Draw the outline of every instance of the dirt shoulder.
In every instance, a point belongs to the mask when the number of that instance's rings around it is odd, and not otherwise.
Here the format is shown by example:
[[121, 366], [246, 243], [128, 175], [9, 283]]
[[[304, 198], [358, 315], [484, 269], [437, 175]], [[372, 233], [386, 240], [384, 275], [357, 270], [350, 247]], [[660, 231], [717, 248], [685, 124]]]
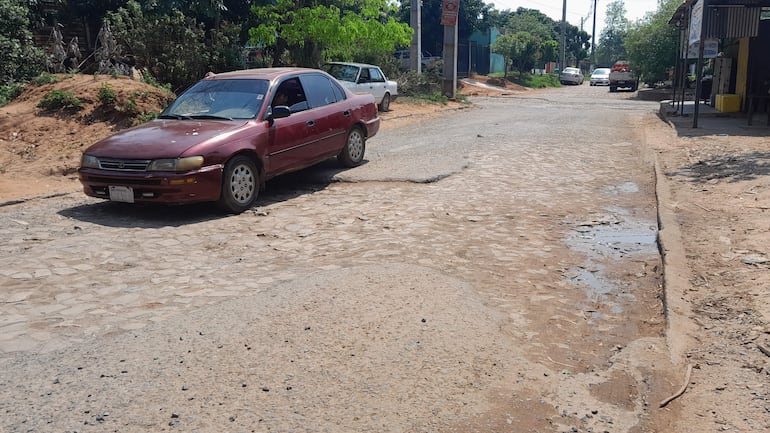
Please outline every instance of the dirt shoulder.
[[770, 371], [770, 309], [766, 301], [770, 293], [769, 251], [770, 239], [770, 172], [766, 163], [768, 156], [768, 128], [746, 128], [745, 119], [703, 118], [698, 129], [692, 129], [690, 118], [675, 118], [665, 121], [651, 115], [643, 126], [647, 145], [655, 153], [658, 169], [662, 248], [666, 259], [666, 283], [669, 323], [668, 337], [673, 356], [693, 368], [688, 389], [676, 404], [686, 408], [675, 423], [678, 431], [767, 431], [770, 427], [770, 415], [767, 410], [768, 391], [767, 378]]

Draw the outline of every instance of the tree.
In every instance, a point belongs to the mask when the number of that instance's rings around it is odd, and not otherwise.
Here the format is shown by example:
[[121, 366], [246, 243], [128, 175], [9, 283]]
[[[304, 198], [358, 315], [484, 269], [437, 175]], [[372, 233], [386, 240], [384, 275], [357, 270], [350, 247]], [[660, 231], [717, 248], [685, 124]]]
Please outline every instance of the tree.
[[211, 29], [207, 31], [204, 24], [176, 9], [167, 14], [156, 15], [152, 12], [146, 13], [138, 2], [129, 0], [125, 6], [107, 14], [106, 19], [121, 49], [122, 55], [118, 61], [132, 64], [141, 69], [147, 69], [159, 82], [171, 84], [173, 90], [183, 89], [203, 77], [207, 72], [237, 69], [240, 65], [240, 58], [237, 51], [239, 26], [227, 27], [222, 30]]
[[[395, 12], [386, 0], [358, 0], [347, 3], [338, 3], [343, 9], [334, 4], [324, 5], [319, 2], [311, 2], [307, 4], [293, 0], [277, 0], [275, 4], [252, 7], [252, 11], [256, 16], [261, 24], [248, 30], [252, 44], [270, 47], [273, 55], [273, 65], [291, 63], [303, 66], [318, 67], [326, 56], [347, 60], [374, 51], [382, 51], [393, 52], [397, 46], [408, 45], [411, 38], [412, 31], [409, 25], [397, 22], [391, 13]], [[291, 50], [288, 58], [284, 59], [287, 49]]]
[[630, 25], [625, 40], [625, 47], [627, 51], [629, 60], [635, 65], [641, 80], [651, 84], [655, 82], [668, 79], [668, 70], [675, 65], [679, 40], [679, 30], [667, 23], [681, 3], [679, 0], [661, 0], [656, 11], [648, 14], [638, 22]]
[[31, 78], [37, 75], [43, 70], [44, 60], [44, 55], [42, 51], [32, 45], [32, 35], [29, 29], [29, 9], [24, 0], [2, 0], [0, 4], [0, 86], [4, 86]]
[[617, 0], [608, 4], [605, 21], [605, 28], [601, 32], [596, 52], [597, 54], [597, 65], [612, 65], [616, 60], [626, 59], [627, 55], [624, 45], [624, 42], [628, 28], [629, 23], [625, 16], [626, 12], [625, 5], [623, 0]]
[[566, 44], [566, 48], [565, 52], [568, 59], [573, 58], [575, 59], [575, 66], [579, 66], [582, 60], [586, 59], [588, 56], [588, 50], [590, 47], [590, 37], [587, 32], [579, 30], [578, 27], [571, 25], [567, 25], [565, 42]]
[[543, 41], [554, 40], [558, 37], [559, 33], [555, 30], [558, 26], [552, 19], [538, 10], [519, 7], [515, 13], [509, 16], [505, 28], [509, 33], [513, 34], [519, 32], [527, 32], [538, 37]]
[[491, 47], [491, 51], [496, 54], [503, 56], [504, 60], [504, 79], [507, 79], [507, 75], [509, 68], [509, 64], [511, 63], [511, 59], [514, 54], [514, 40], [513, 35], [508, 34], [504, 34], [499, 36], [496, 40]]

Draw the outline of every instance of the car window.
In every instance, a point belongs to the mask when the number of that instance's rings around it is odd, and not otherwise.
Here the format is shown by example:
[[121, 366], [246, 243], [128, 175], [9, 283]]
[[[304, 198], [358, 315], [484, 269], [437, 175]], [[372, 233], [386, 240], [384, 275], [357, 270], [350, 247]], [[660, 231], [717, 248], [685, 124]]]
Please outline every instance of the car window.
[[381, 72], [378, 68], [368, 68], [371, 83], [372, 82], [384, 82], [385, 78]]
[[309, 108], [308, 100], [302, 85], [299, 79], [295, 77], [284, 80], [278, 85], [274, 94], [271, 103], [272, 106], [281, 105], [285, 105], [289, 107], [293, 113], [305, 110]]
[[334, 77], [339, 80], [351, 82], [356, 82], [357, 78], [358, 78], [359, 68], [355, 66], [351, 65], [339, 64], [325, 64], [322, 69]]
[[301, 78], [302, 83], [307, 92], [307, 96], [310, 107], [315, 108], [331, 104], [341, 100], [339, 97], [345, 93], [340, 89], [338, 84], [328, 77], [321, 74], [303, 74]]
[[220, 117], [226, 119], [247, 119], [255, 117], [262, 105], [269, 84], [267, 80], [245, 79], [214, 79], [214, 80], [201, 80], [179, 96], [161, 115], [171, 117], [175, 116], [196, 117]]
[[368, 68], [362, 68], [360, 72], [360, 75], [358, 81], [360, 83], [366, 83], [371, 81], [370, 73], [370, 69]]

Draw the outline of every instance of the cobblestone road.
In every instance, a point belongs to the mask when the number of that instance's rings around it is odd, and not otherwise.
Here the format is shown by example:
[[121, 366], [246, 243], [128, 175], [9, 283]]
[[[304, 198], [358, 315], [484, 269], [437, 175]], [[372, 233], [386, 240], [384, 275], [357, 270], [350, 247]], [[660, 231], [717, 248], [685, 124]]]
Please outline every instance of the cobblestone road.
[[[255, 209], [236, 216], [222, 216], [205, 205], [169, 208], [137, 207], [97, 201], [75, 194], [0, 208], [0, 287], [0, 358], [13, 365], [26, 355], [59, 353], [96, 339], [141, 332], [191, 313], [245, 297], [271, 296], [277, 288], [332, 273], [342, 280], [354, 269], [399, 264], [438, 273], [469, 285], [485, 306], [507, 317], [502, 332], [523, 350], [518, 355], [554, 369], [586, 374], [612, 366], [615, 353], [637, 339], [658, 338], [662, 335], [658, 258], [654, 243], [656, 229], [653, 172], [633, 133], [634, 119], [655, 109], [655, 104], [629, 100], [625, 94], [608, 94], [605, 89], [585, 86], [546, 93], [477, 100], [477, 106], [434, 120], [384, 132], [369, 142], [368, 165], [328, 176], [325, 165], [272, 181]], [[623, 410], [614, 410], [604, 418], [571, 422], [597, 428], [615, 423], [613, 431], [626, 431], [638, 423], [643, 404], [636, 400]], [[442, 417], [443, 432], [460, 421]], [[581, 403], [560, 401], [554, 406], [575, 409]], [[594, 405], [611, 399], [614, 383]], [[377, 431], [376, 427], [352, 424], [355, 431]], [[370, 302], [388, 302], [385, 293]], [[540, 421], [553, 424], [552, 413]], [[622, 382], [636, 380], [631, 372]], [[419, 419], [411, 425], [426, 425]]]

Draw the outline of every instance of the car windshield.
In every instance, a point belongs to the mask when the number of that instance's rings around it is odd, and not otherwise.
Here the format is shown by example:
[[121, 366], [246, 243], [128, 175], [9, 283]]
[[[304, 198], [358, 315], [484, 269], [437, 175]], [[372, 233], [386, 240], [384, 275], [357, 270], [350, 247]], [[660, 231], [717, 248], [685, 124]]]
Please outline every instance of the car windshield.
[[593, 73], [592, 75], [596, 76], [600, 76], [607, 75], [610, 73], [610, 69], [606, 69], [605, 68], [601, 69], [596, 69]]
[[226, 120], [254, 118], [259, 111], [264, 100], [269, 84], [268, 80], [250, 79], [217, 79], [213, 80], [204, 80], [197, 83], [182, 94], [167, 108], [160, 114], [159, 118], [190, 119], [217, 119]]
[[326, 64], [322, 67], [325, 71], [337, 79], [343, 81], [356, 82], [357, 76], [359, 71], [358, 67], [352, 65], [338, 64]]
[[579, 69], [575, 68], [565, 68], [564, 72], [567, 73], [579, 73]]

